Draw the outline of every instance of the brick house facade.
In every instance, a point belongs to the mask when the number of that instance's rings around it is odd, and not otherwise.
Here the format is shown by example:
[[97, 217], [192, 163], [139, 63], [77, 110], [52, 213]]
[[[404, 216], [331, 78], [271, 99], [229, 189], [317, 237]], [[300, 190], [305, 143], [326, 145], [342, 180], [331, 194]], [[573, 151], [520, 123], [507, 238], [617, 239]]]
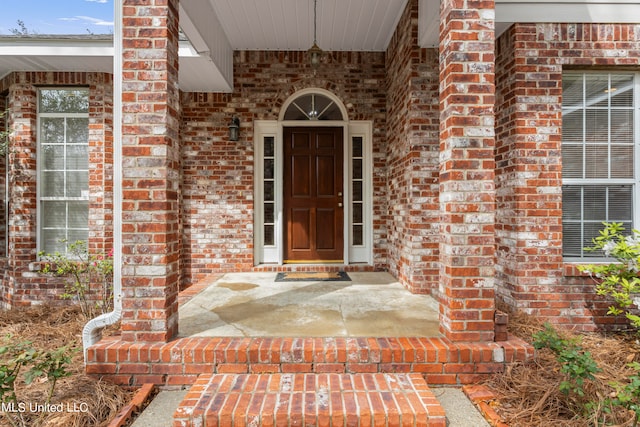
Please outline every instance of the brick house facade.
[[[234, 51], [232, 93], [183, 92], [178, 83], [178, 0], [143, 2], [125, 0], [123, 9], [122, 136], [122, 272], [123, 285], [122, 342], [168, 342], [177, 335], [177, 293], [215, 273], [319, 267], [261, 262], [257, 230], [269, 221], [255, 222], [266, 200], [258, 171], [266, 155], [257, 151], [262, 127], [280, 126], [291, 100], [310, 91], [326, 94], [347, 113], [342, 124], [349, 134], [351, 124], [361, 125], [371, 154], [365, 157], [370, 195], [364, 206], [370, 230], [364, 260], [326, 268], [391, 272], [413, 293], [432, 293], [440, 302], [442, 335], [455, 342], [493, 342], [496, 304], [502, 304], [557, 323], [584, 330], [615, 325], [616, 319], [605, 317], [605, 304], [594, 297], [591, 285], [563, 255], [562, 97], [563, 72], [600, 70], [634, 72], [640, 71], [640, 24], [576, 23], [516, 23], [497, 36], [494, 30], [494, 1], [441, 0], [439, 47], [418, 46], [419, 0], [409, 0], [385, 52], [327, 52], [318, 71], [309, 66], [306, 51]], [[87, 87], [89, 95], [89, 127], [88, 240], [91, 251], [107, 251], [113, 246], [114, 200], [114, 89], [112, 73], [15, 70], [0, 80], [0, 101], [7, 106], [12, 138], [6, 165], [8, 208], [5, 216], [7, 248], [0, 285], [2, 306], [13, 307], [60, 299], [60, 282], [38, 274], [38, 121], [38, 87]], [[233, 115], [241, 120], [239, 141], [229, 141], [227, 123]], [[345, 229], [353, 230], [352, 219], [346, 219]]]

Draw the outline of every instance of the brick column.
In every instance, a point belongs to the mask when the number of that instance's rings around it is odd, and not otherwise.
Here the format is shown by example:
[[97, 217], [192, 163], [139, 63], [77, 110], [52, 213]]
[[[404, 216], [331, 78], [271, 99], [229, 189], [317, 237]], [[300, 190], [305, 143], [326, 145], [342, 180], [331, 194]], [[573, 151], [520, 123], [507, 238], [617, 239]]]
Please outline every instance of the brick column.
[[179, 277], [178, 189], [179, 181], [178, 113], [179, 109], [178, 78], [178, 0], [125, 0], [123, 7], [123, 87], [123, 223], [122, 227], [123, 255], [123, 302], [122, 339], [126, 341], [167, 341], [176, 336], [178, 328], [177, 300]]
[[455, 341], [494, 341], [495, 212], [495, 171], [494, 148], [495, 144], [494, 113], [495, 95], [494, 74], [495, 62], [494, 1], [441, 0], [440, 67], [440, 198], [441, 220], [440, 267], [440, 315], [441, 331], [448, 338]]

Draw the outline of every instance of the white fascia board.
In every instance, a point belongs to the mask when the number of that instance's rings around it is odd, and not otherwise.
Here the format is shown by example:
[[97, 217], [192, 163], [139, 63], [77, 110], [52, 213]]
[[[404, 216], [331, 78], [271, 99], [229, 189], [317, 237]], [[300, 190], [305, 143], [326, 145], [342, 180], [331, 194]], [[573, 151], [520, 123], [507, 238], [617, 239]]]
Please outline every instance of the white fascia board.
[[0, 56], [55, 56], [78, 57], [113, 57], [114, 53], [113, 42], [111, 38], [98, 40], [94, 39], [70, 38], [61, 39], [55, 38], [0, 38]]
[[496, 0], [496, 22], [514, 23], [519, 22], [534, 23], [538, 22], [571, 23], [640, 23], [640, 3], [632, 0], [599, 1], [591, 0], [567, 0], [560, 2], [545, 0], [532, 1], [528, 0]]
[[38, 46], [32, 45], [0, 45], [0, 56], [54, 56], [77, 57], [114, 57], [114, 50], [112, 46], [107, 47], [69, 46], [48, 46], [42, 45]]
[[210, 2], [201, 0], [181, 0], [179, 5], [180, 11], [180, 27], [189, 40], [193, 48], [201, 57], [210, 61], [209, 67], [213, 66], [217, 70], [217, 74], [223, 78], [226, 83], [225, 87], [233, 88], [233, 50], [230, 43]]

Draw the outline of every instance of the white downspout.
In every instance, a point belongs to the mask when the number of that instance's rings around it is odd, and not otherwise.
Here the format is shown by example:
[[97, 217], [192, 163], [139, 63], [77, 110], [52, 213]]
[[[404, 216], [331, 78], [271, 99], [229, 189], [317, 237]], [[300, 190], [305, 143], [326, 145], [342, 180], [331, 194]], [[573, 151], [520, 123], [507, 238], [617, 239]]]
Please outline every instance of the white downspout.
[[119, 321], [122, 313], [122, 215], [122, 60], [123, 56], [122, 29], [122, 0], [114, 0], [114, 28], [113, 43], [114, 47], [113, 64], [113, 184], [113, 284], [114, 306], [113, 311], [101, 315], [91, 320], [84, 326], [82, 336], [84, 357], [86, 365], [88, 347], [98, 342], [101, 338], [103, 328]]

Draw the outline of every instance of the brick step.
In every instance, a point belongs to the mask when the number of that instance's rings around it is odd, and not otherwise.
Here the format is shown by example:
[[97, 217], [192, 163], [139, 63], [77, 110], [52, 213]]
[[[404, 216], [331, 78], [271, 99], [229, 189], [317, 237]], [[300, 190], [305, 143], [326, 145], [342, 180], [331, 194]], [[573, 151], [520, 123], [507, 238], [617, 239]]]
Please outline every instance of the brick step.
[[445, 413], [421, 374], [370, 373], [346, 374], [327, 374], [297, 373], [293, 374], [206, 374], [200, 375], [174, 414], [174, 427], [200, 426], [204, 427], [219, 426], [430, 426], [446, 426]]
[[507, 342], [480, 342], [474, 343], [452, 342], [443, 337], [336, 337], [314, 338], [279, 337], [201, 337], [181, 338], [165, 343], [123, 341], [115, 337], [108, 337], [87, 350], [87, 372], [119, 384], [140, 386], [147, 383], [169, 386], [193, 385], [199, 375], [211, 373], [226, 374], [309, 373], [421, 373], [430, 385], [459, 385], [479, 382], [492, 373], [503, 372], [507, 364], [532, 360], [534, 356], [534, 348], [523, 340], [513, 337]]

